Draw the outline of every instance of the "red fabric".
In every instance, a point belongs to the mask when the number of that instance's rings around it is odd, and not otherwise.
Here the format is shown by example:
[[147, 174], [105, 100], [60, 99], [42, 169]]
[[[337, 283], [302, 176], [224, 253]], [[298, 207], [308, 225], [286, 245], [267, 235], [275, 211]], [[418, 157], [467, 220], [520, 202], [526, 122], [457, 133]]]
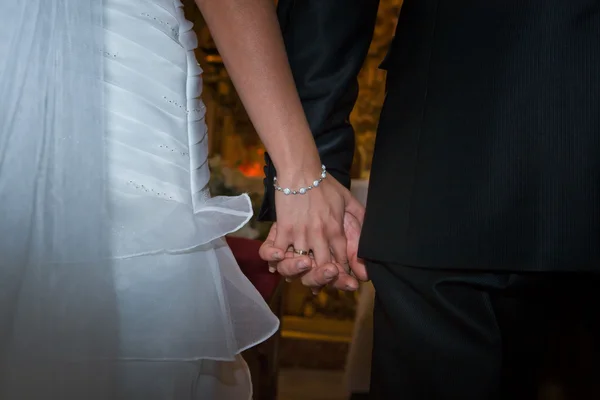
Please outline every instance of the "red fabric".
[[237, 237], [226, 237], [226, 240], [230, 247], [235, 258], [244, 274], [256, 288], [266, 301], [270, 300], [281, 278], [277, 273], [273, 274], [268, 271], [268, 263], [260, 258], [259, 251], [262, 241]]

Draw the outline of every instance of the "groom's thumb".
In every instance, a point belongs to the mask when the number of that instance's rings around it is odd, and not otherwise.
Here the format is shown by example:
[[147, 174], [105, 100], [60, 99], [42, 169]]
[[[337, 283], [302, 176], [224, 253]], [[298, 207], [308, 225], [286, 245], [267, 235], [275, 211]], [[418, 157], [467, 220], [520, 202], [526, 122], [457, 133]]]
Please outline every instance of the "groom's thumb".
[[353, 215], [358, 221], [358, 222], [362, 228], [365, 212], [365, 208], [348, 190], [346, 197], [346, 202], [345, 211], [348, 213]]
[[353, 275], [360, 281], [361, 281], [365, 282], [369, 280], [364, 260], [358, 258], [354, 260], [350, 263], [350, 267]]

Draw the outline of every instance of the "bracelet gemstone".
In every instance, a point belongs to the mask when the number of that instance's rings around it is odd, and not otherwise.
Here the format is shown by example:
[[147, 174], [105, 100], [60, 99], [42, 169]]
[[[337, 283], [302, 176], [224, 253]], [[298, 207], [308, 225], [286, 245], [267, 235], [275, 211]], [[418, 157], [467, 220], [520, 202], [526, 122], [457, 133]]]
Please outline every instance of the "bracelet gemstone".
[[277, 181], [276, 175], [273, 179], [273, 183], [275, 190], [282, 192], [286, 195], [290, 195], [305, 194], [309, 191], [319, 186], [321, 182], [325, 179], [327, 175], [327, 171], [325, 165], [321, 165], [322, 170], [319, 178], [313, 181], [311, 185], [297, 189], [284, 188], [279, 185]]

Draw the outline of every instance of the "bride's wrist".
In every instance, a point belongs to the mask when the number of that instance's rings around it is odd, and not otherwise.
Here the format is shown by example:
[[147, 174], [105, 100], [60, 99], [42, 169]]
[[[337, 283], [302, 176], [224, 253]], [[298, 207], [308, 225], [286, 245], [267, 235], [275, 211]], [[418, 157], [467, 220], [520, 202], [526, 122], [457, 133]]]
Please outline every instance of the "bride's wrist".
[[272, 157], [278, 178], [288, 180], [292, 183], [296, 183], [300, 180], [320, 173], [321, 167], [321, 163], [319, 155], [315, 148], [314, 150], [304, 151], [300, 149], [296, 149], [296, 151], [290, 151], [288, 155], [284, 152], [280, 154], [274, 155]]
[[298, 164], [288, 168], [277, 168], [277, 174], [273, 183], [278, 191], [281, 191], [288, 195], [284, 189], [289, 189], [290, 193], [296, 191], [301, 193], [319, 186], [319, 185], [327, 175], [325, 166], [320, 163], [318, 159], [316, 161], [309, 164]]

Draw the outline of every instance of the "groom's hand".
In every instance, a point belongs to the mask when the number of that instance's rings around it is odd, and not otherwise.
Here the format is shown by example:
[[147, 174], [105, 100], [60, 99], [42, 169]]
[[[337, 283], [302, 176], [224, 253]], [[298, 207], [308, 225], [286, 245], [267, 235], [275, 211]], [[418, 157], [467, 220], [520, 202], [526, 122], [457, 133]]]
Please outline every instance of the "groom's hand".
[[277, 226], [274, 224], [266, 240], [260, 248], [260, 257], [269, 262], [269, 269], [273, 272], [277, 271], [289, 281], [294, 278], [300, 278], [303, 285], [313, 288], [313, 291], [317, 291], [324, 286], [329, 285], [339, 290], [352, 291], [357, 289], [359, 280], [364, 281], [368, 280], [364, 262], [357, 257], [358, 245], [364, 212], [364, 207], [353, 197], [348, 203], [344, 217], [344, 227], [347, 240], [347, 247], [348, 265], [329, 263], [318, 265], [308, 256], [299, 256], [290, 251], [286, 252], [273, 246]]

